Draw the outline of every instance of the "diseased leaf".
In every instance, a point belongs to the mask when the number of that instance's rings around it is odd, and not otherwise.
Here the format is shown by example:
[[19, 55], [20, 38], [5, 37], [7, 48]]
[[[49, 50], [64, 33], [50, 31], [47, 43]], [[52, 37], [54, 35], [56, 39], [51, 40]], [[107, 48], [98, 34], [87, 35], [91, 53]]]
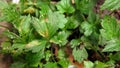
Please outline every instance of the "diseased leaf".
[[29, 33], [31, 28], [30, 29], [31, 19], [30, 15], [29, 15], [27, 16], [22, 17], [22, 19], [18, 28], [20, 34], [23, 35], [21, 34], [25, 34]]
[[34, 40], [25, 45], [26, 50], [28, 51], [32, 51], [34, 53], [41, 51], [43, 51], [45, 49], [46, 41], [44, 40]]
[[10, 49], [11, 51], [12, 52], [16, 55], [20, 55], [22, 52], [24, 48], [25, 44], [21, 43], [14, 43]]
[[36, 18], [31, 18], [33, 19], [33, 23], [32, 21], [33, 26], [40, 35], [46, 38], [50, 37], [49, 36], [48, 29], [45, 21], [44, 20], [40, 20]]
[[107, 9], [112, 11], [120, 8], [120, 1], [118, 0], [105, 0], [105, 1], [101, 7], [101, 10], [103, 10]]
[[72, 5], [71, 6], [70, 0], [62, 0], [56, 5], [58, 10], [60, 11], [58, 12], [65, 13], [73, 13], [75, 10]]

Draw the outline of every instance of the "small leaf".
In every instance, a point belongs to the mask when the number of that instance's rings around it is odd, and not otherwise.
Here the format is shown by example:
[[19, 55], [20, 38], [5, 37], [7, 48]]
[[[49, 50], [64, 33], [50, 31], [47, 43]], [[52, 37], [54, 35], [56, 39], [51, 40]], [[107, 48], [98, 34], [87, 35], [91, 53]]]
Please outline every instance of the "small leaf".
[[25, 44], [21, 43], [14, 43], [10, 49], [15, 55], [17, 55], [21, 54], [24, 48]]
[[101, 10], [103, 10], [107, 9], [112, 11], [120, 8], [120, 4], [119, 6], [120, 2], [119, 0], [105, 0], [105, 1], [101, 7]]
[[80, 39], [72, 39], [72, 41], [70, 43], [71, 47], [73, 48], [79, 45], [80, 43]]
[[70, 34], [70, 33], [66, 31], [62, 31], [57, 34], [57, 35], [52, 38], [51, 38], [50, 42], [52, 42], [63, 46], [64, 45], [67, 43], [67, 38]]
[[44, 40], [34, 40], [25, 45], [26, 50], [29, 51], [31, 50], [33, 53], [41, 51], [45, 49], [46, 41]]
[[83, 13], [88, 14], [88, 12], [93, 11], [94, 6], [96, 2], [96, 0], [90, 0], [92, 1], [86, 0], [75, 0], [75, 4], [77, 9], [81, 11]]
[[88, 36], [92, 34], [94, 26], [86, 21], [81, 24], [81, 28], [85, 31], [84, 34], [86, 36]]
[[84, 61], [84, 68], [94, 68], [94, 63], [93, 63], [90, 61]]
[[32, 53], [28, 52], [25, 57], [25, 61], [31, 66], [36, 66], [37, 64], [37, 67], [39, 62], [40, 64], [40, 60], [44, 57], [44, 53], [42, 52]]
[[40, 21], [39, 19], [35, 18], [33, 18], [33, 24], [32, 22], [33, 26], [40, 35], [46, 38], [48, 38], [49, 37], [48, 30], [47, 26], [45, 21], [43, 20]]
[[120, 51], [120, 43], [119, 39], [113, 39], [109, 41], [108, 40], [107, 44], [103, 50], [103, 52], [111, 52], [116, 51]]
[[28, 16], [26, 16], [22, 17], [22, 19], [18, 28], [20, 34], [23, 35], [29, 33], [30, 31], [31, 18], [29, 14]]
[[116, 52], [118, 53], [112, 54], [111, 53], [110, 58], [111, 60], [120, 61], [120, 52]]
[[2, 33], [11, 39], [14, 39], [20, 37], [18, 35], [14, 33], [7, 30]]
[[107, 65], [106, 64], [99, 61], [96, 61], [95, 64], [95, 68], [107, 68]]
[[66, 23], [67, 23], [67, 20], [63, 14], [56, 12], [49, 12], [48, 17], [49, 22], [52, 24], [54, 24], [54, 26], [59, 27], [61, 29], [63, 29], [64, 28]]
[[56, 63], [48, 62], [48, 63], [44, 65], [44, 68], [59, 68]]
[[79, 49], [79, 50], [75, 48], [73, 49], [73, 53], [72, 53], [74, 57], [74, 59], [78, 61], [80, 63], [84, 60], [88, 58], [88, 54], [85, 48]]
[[71, 16], [73, 17], [69, 17], [68, 20], [68, 21], [65, 26], [67, 29], [74, 29], [78, 27], [79, 26], [79, 22], [78, 21], [75, 17], [76, 16]]
[[70, 0], [62, 0], [56, 5], [58, 10], [62, 13], [66, 13], [64, 12], [69, 13], [73, 13], [75, 10], [72, 5], [71, 6]]
[[9, 67], [12, 68], [24, 68], [25, 66], [25, 64], [21, 62], [15, 62]]
[[104, 38], [106, 40], [112, 40], [110, 39], [118, 37], [118, 31], [119, 29], [117, 27], [117, 23], [115, 18], [109, 16], [105, 16], [105, 17], [102, 21], [101, 26], [102, 24], [103, 29], [100, 30], [101, 35], [103, 39]]
[[67, 59], [62, 59], [58, 62], [61, 66], [61, 68], [68, 68], [69, 61], [65, 60]]

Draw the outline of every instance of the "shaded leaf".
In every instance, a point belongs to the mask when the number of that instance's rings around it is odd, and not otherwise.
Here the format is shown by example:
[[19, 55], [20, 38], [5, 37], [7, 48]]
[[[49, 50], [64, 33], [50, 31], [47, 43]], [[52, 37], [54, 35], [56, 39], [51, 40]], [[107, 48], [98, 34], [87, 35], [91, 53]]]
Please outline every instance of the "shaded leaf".
[[25, 66], [25, 64], [21, 62], [15, 62], [9, 67], [12, 68], [24, 68]]

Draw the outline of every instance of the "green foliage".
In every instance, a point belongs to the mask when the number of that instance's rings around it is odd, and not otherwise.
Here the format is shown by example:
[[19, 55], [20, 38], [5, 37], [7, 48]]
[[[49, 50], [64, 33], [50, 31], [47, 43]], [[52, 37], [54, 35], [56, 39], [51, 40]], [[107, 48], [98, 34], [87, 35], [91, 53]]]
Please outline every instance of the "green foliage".
[[119, 51], [119, 44], [120, 46], [119, 40], [119, 36], [120, 28], [119, 30], [120, 26], [119, 28], [117, 21], [116, 23], [116, 19], [112, 17], [106, 16], [102, 21], [101, 26], [102, 24], [103, 29], [100, 30], [101, 34], [103, 39], [106, 40], [106, 43], [103, 44], [107, 44], [103, 50], [104, 52], [107, 51]]
[[[108, 15], [101, 15], [105, 17], [103, 17], [94, 11], [98, 0], [62, 0], [58, 1], [48, 0], [20, 0], [20, 3], [16, 4], [11, 3], [8, 3], [4, 1], [0, 1], [0, 21], [4, 21], [8, 22], [12, 24], [11, 30], [6, 30], [2, 33], [8, 38], [3, 42], [1, 44], [2, 49], [1, 52], [4, 53], [10, 53], [10, 54], [13, 58], [13, 63], [10, 68], [69, 68], [67, 67], [72, 64], [79, 65], [75, 63], [77, 63], [81, 64], [82, 63], [84, 64], [84, 68], [115, 68], [115, 62], [116, 64], [120, 60], [119, 56], [120, 46], [120, 24], [118, 20], [114, 16]], [[100, 12], [102, 12], [101, 10], [107, 9], [112, 11], [120, 8], [119, 3], [120, 5], [120, 0], [104, 0], [106, 1], [102, 4]], [[0, 39], [2, 36], [1, 34]], [[89, 61], [92, 60], [94, 61]]]
[[83, 48], [79, 50], [78, 50], [75, 48], [74, 47], [73, 53], [74, 59], [81, 63], [83, 60], [87, 59], [88, 55], [86, 50], [84, 49], [86, 48]]
[[70, 0], [62, 0], [56, 5], [58, 10], [60, 11], [58, 12], [65, 13], [73, 13], [75, 10], [72, 5], [71, 6]]
[[84, 66], [85, 64], [84, 68], [93, 68], [94, 66], [94, 64], [90, 61], [84, 61]]
[[120, 4], [119, 6], [120, 2], [119, 0], [105, 0], [104, 4], [101, 6], [101, 10], [107, 9], [112, 11], [120, 8]]

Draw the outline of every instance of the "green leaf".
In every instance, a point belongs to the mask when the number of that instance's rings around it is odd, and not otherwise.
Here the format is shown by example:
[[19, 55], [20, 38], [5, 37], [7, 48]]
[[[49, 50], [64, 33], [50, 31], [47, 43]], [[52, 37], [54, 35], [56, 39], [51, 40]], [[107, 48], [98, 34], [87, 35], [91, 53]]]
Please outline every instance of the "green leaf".
[[79, 49], [74, 48], [73, 51], [73, 53], [72, 53], [74, 57], [74, 59], [78, 61], [80, 63], [84, 60], [88, 58], [88, 54], [85, 48]]
[[62, 0], [56, 5], [58, 10], [62, 13], [73, 13], [75, 10], [72, 5], [71, 6], [70, 0]]
[[30, 31], [31, 18], [29, 14], [28, 16], [24, 16], [20, 19], [22, 19], [19, 25], [18, 29], [20, 34], [23, 35], [29, 33]]
[[24, 48], [25, 44], [21, 43], [14, 43], [11, 48], [10, 50], [16, 55], [18, 55], [22, 53]]
[[45, 67], [43, 68], [59, 68], [56, 63], [50, 62], [49, 62], [43, 66]]
[[0, 9], [4, 9], [8, 7], [8, 3], [4, 0], [2, 1], [0, 1]]
[[50, 42], [52, 42], [56, 44], [62, 45], [62, 46], [66, 44], [67, 42], [67, 38], [70, 34], [70, 33], [66, 31], [62, 31], [60, 32], [55, 36], [52, 38], [51, 38]]
[[106, 64], [99, 61], [96, 61], [95, 64], [95, 68], [106, 68], [108, 66]]
[[9, 52], [10, 48], [12, 44], [9, 42], [11, 40], [5, 40], [5, 41], [1, 43], [2, 52], [6, 52], [5, 53]]
[[119, 0], [105, 0], [105, 1], [101, 7], [101, 10], [103, 10], [107, 9], [112, 11], [120, 8], [120, 4], [119, 6], [120, 2]]
[[90, 61], [84, 61], [84, 68], [94, 68], [94, 63], [93, 63]]
[[107, 44], [103, 50], [103, 52], [111, 52], [116, 51], [120, 51], [120, 43], [119, 39], [113, 39], [109, 41], [108, 40]]
[[36, 66], [37, 64], [37, 67], [39, 62], [40, 64], [40, 60], [44, 57], [44, 53], [42, 52], [32, 53], [28, 52], [25, 57], [25, 61], [31, 66]]
[[94, 6], [97, 0], [89, 0], [91, 1], [87, 0], [75, 0], [75, 4], [77, 9], [81, 11], [83, 13], [88, 14], [88, 12], [93, 11]]
[[[94, 26], [88, 22], [86, 21], [84, 22], [82, 22], [81, 27], [85, 32], [84, 33], [85, 36], [90, 36], [92, 34]], [[80, 28], [80, 30], [81, 30], [81, 29]]]
[[49, 38], [49, 35], [47, 26], [45, 21], [44, 20], [40, 20], [36, 18], [32, 18], [33, 20], [32, 25], [33, 23], [33, 26], [40, 35], [46, 38]]
[[72, 17], [68, 17], [68, 21], [65, 26], [67, 29], [74, 29], [78, 27], [79, 25], [79, 23], [77, 19], [73, 16]]
[[24, 68], [25, 66], [25, 64], [21, 62], [15, 62], [9, 67], [12, 68]]
[[54, 26], [59, 27], [61, 29], [63, 29], [64, 28], [66, 23], [67, 23], [67, 20], [63, 14], [56, 12], [49, 12], [48, 17], [48, 21], [49, 19], [50, 24], [54, 24]]
[[65, 54], [64, 50], [60, 49], [58, 52], [58, 58], [63, 60], [64, 58], [65, 60]]
[[26, 50], [29, 51], [30, 51], [30, 50], [34, 53], [41, 51], [43, 51], [45, 49], [46, 41], [44, 40], [34, 40], [25, 45]]
[[73, 48], [74, 48], [79, 45], [81, 41], [79, 40], [81, 39], [72, 39], [70, 43], [72, 49]]
[[57, 63], [61, 65], [61, 68], [68, 68], [69, 63], [70, 62], [64, 59], [62, 59]]
[[113, 38], [119, 37], [118, 36], [119, 29], [117, 27], [117, 23], [115, 18], [109, 16], [105, 16], [105, 17], [102, 21], [101, 26], [102, 24], [103, 29], [100, 30], [101, 36], [106, 40], [111, 40]]
[[14, 33], [7, 30], [2, 33], [11, 39], [14, 39], [20, 37], [18, 35]]
[[48, 21], [42, 20], [38, 20], [37, 18], [33, 18], [33, 21], [35, 22], [32, 23], [37, 32], [42, 36], [46, 38], [50, 38], [55, 34], [58, 29], [58, 28], [62, 28], [61, 29], [65, 27], [65, 23], [67, 23], [67, 19], [64, 17], [65, 16], [57, 12], [51, 12], [51, 10], [48, 14]]
[[120, 61], [120, 52], [118, 52], [114, 54], [110, 54], [110, 56], [109, 56], [111, 60]]

